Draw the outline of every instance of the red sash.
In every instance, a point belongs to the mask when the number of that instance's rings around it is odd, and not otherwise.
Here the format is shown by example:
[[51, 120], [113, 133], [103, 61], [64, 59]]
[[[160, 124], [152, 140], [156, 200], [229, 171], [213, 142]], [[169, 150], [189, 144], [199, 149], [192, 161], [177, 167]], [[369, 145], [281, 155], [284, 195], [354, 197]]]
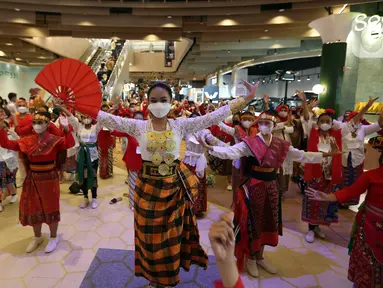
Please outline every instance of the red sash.
[[19, 144], [21, 152], [33, 157], [49, 155], [54, 150], [56, 146], [64, 141], [64, 138], [46, 132], [42, 139], [39, 141], [37, 134], [31, 135], [17, 140]]

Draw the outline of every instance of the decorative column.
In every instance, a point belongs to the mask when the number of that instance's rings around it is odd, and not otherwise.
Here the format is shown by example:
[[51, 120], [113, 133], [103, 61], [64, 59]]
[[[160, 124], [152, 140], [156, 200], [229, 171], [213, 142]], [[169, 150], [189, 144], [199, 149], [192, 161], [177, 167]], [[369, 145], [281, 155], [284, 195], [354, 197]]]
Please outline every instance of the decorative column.
[[343, 77], [346, 55], [347, 45], [346, 41], [349, 34], [350, 33], [353, 20], [359, 13], [344, 13], [342, 14], [335, 14], [315, 20], [309, 24], [310, 27], [316, 29], [321, 36], [323, 44], [322, 49], [320, 82], [324, 89], [324, 90], [319, 97], [321, 108], [332, 108], [338, 113], [340, 112], [341, 98], [341, 88]]

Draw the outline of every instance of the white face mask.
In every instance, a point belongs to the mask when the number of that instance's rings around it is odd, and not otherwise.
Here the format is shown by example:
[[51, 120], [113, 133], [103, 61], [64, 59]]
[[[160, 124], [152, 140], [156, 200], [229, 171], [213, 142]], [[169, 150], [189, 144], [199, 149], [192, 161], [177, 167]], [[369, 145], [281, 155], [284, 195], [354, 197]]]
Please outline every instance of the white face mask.
[[331, 125], [330, 125], [326, 123], [322, 124], [319, 125], [321, 126], [319, 126], [322, 131], [327, 131], [331, 129]]
[[251, 127], [253, 124], [253, 122], [252, 121], [244, 120], [246, 121], [241, 121], [242, 126], [247, 129]]
[[24, 114], [28, 112], [28, 108], [26, 107], [19, 107], [18, 110], [19, 113]]
[[83, 123], [87, 125], [92, 123], [92, 119], [88, 118], [87, 118], [83, 120]]
[[288, 113], [284, 111], [282, 111], [278, 113], [279, 116], [283, 118], [287, 117], [288, 115]]
[[270, 134], [271, 134], [272, 130], [272, 127], [268, 125], [261, 125], [259, 126], [259, 130], [263, 135]]
[[38, 134], [40, 134], [46, 131], [47, 127], [47, 125], [45, 124], [34, 124], [33, 126], [33, 130]]
[[169, 103], [153, 103], [149, 105], [148, 108], [153, 115], [157, 118], [162, 118], [166, 116], [169, 112], [171, 108], [171, 104]]

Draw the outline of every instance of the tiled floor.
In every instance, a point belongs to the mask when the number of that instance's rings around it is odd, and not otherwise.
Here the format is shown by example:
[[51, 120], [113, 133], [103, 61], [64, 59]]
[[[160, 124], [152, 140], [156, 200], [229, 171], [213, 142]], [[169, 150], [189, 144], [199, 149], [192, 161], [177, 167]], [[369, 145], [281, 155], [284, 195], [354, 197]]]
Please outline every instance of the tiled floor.
[[[62, 184], [61, 204], [62, 220], [59, 229], [61, 241], [57, 250], [51, 254], [45, 254], [43, 249], [47, 241], [36, 252], [27, 255], [24, 251], [33, 234], [30, 227], [22, 228], [17, 221], [18, 209], [17, 205], [6, 205], [4, 210], [0, 215], [0, 288], [35, 287], [43, 288], [50, 287], [74, 288], [79, 286], [94, 257], [98, 248], [134, 249], [133, 226], [133, 215], [127, 205], [128, 200], [112, 205], [108, 203], [112, 196], [120, 196], [128, 189], [124, 183], [126, 172], [116, 167], [114, 178], [106, 181], [100, 180], [99, 198], [100, 206], [97, 210], [88, 209], [82, 210], [78, 207], [83, 197], [67, 194], [68, 184]], [[347, 238], [351, 225], [352, 213], [348, 212], [341, 216], [341, 223], [325, 230], [329, 237], [329, 241], [318, 241], [313, 244], [306, 243], [303, 238], [303, 234], [306, 230], [307, 226], [300, 221], [300, 206], [297, 197], [288, 196], [284, 203], [284, 215], [285, 225], [284, 236], [280, 238], [280, 245], [276, 248], [267, 248], [266, 256], [273, 262], [278, 269], [278, 275], [270, 275], [262, 271], [258, 280], [244, 275], [245, 287], [318, 287], [333, 288], [352, 287], [351, 283], [346, 279], [348, 262], [347, 247]], [[217, 220], [222, 212], [226, 209], [210, 203], [208, 212], [205, 218], [198, 221], [202, 245], [211, 256], [212, 254], [208, 237], [208, 230], [212, 222]], [[45, 225], [44, 232], [47, 238], [48, 230]]]

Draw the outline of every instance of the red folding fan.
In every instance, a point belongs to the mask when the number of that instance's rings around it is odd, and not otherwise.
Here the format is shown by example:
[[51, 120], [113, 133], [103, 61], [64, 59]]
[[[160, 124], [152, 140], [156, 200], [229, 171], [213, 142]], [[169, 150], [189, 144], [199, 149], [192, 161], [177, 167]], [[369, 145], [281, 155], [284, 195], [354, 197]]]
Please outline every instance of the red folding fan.
[[86, 115], [88, 115], [95, 119], [100, 109], [102, 98], [102, 94], [98, 78], [88, 65], [80, 61], [73, 59], [61, 59], [63, 60], [58, 60], [44, 67], [44, 68], [36, 77], [35, 82], [53, 96], [62, 100], [68, 107]]

